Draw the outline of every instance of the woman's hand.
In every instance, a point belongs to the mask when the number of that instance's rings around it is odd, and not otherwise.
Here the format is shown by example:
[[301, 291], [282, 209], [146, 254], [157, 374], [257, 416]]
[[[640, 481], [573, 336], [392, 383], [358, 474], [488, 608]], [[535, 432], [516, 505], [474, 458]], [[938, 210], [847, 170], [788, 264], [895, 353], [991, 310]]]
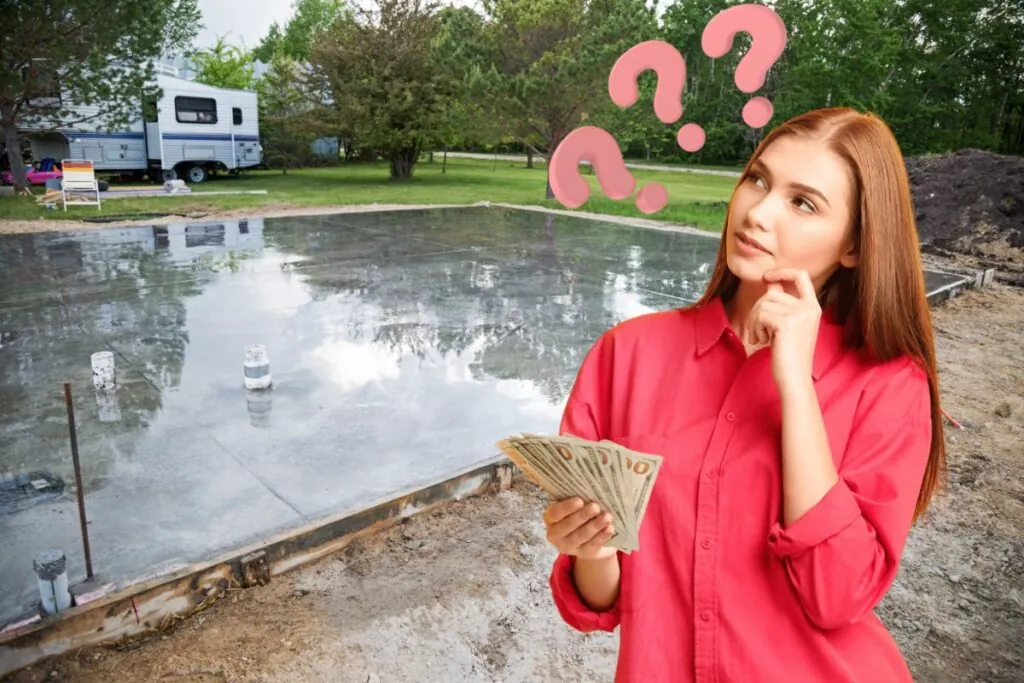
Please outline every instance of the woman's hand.
[[[822, 313], [814, 286], [807, 272], [803, 270], [782, 269], [766, 272], [764, 278], [769, 290], [753, 305], [746, 331], [747, 338], [758, 344], [770, 344], [772, 356], [772, 375], [781, 394], [800, 389], [812, 381], [813, 358]], [[787, 292], [784, 283], [789, 283], [795, 294]]]
[[575, 497], [553, 503], [544, 512], [543, 519], [547, 529], [547, 539], [560, 553], [586, 560], [605, 559], [616, 555], [617, 549], [603, 546], [614, 534], [610, 515], [602, 512], [596, 503], [585, 504], [581, 498]]

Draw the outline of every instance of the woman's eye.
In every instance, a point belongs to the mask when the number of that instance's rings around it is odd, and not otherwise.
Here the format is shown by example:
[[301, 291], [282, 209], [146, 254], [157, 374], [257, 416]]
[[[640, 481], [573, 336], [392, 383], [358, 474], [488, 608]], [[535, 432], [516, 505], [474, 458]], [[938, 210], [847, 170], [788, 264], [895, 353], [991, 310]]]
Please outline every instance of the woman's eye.
[[752, 174], [750, 177], [753, 181], [756, 186], [764, 188], [764, 181], [760, 176]]
[[798, 207], [803, 211], [809, 213], [813, 213], [815, 209], [814, 205], [806, 199], [798, 197], [795, 201]]

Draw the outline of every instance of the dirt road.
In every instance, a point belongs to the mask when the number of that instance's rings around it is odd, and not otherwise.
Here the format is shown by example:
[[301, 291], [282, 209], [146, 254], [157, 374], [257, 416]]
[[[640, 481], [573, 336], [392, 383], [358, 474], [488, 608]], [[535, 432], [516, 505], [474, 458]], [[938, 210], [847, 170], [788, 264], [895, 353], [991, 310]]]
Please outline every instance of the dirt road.
[[[126, 651], [87, 650], [13, 675], [11, 682], [72, 681], [83, 683], [250, 682], [284, 683], [398, 681], [610, 681], [618, 648], [614, 634], [579, 635], [562, 625], [553, 607], [546, 582], [553, 553], [544, 543], [540, 514], [544, 501], [529, 484], [519, 484], [513, 490], [460, 502], [350, 547], [341, 554], [274, 580], [269, 586], [238, 592], [172, 631]], [[920, 683], [1018, 683], [1024, 679], [1024, 485], [1024, 419], [1024, 290], [997, 286], [958, 297], [935, 311], [945, 407], [966, 428], [949, 431], [950, 483], [926, 521], [912, 533], [898, 581], [878, 611], [896, 636]]]

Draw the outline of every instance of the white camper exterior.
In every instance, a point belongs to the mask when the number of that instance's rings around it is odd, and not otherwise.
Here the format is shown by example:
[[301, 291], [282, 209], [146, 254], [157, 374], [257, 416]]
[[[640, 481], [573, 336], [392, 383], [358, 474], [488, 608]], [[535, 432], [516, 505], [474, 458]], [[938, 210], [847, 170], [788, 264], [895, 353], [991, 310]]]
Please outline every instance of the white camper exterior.
[[[257, 96], [256, 92], [215, 87], [179, 78], [172, 67], [159, 67], [155, 80], [163, 92], [155, 107], [155, 116], [143, 120], [143, 101], [139, 101], [140, 117], [122, 131], [108, 132], [87, 123], [56, 131], [45, 132], [28, 130], [20, 131], [31, 140], [33, 158], [80, 159], [92, 161], [98, 173], [148, 173], [153, 180], [162, 181], [180, 178], [193, 183], [203, 182], [215, 171], [237, 172], [242, 169], [258, 166], [262, 160], [262, 149], [260, 144]], [[77, 107], [83, 118], [99, 110], [94, 107]]]

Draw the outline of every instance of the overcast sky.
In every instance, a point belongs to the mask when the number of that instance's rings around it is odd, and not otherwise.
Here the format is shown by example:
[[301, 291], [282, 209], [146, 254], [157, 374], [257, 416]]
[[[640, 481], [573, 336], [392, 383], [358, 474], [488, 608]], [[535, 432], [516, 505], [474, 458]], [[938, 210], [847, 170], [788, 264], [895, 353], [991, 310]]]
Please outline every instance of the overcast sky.
[[[205, 26], [196, 39], [196, 48], [211, 47], [216, 41], [217, 37], [226, 36], [226, 43], [238, 45], [242, 43], [249, 48], [256, 47], [273, 22], [284, 25], [292, 15], [293, 0], [229, 0], [199, 0], [199, 7], [203, 14], [202, 22]], [[476, 5], [475, 0], [447, 0], [446, 4], [467, 5]]]

